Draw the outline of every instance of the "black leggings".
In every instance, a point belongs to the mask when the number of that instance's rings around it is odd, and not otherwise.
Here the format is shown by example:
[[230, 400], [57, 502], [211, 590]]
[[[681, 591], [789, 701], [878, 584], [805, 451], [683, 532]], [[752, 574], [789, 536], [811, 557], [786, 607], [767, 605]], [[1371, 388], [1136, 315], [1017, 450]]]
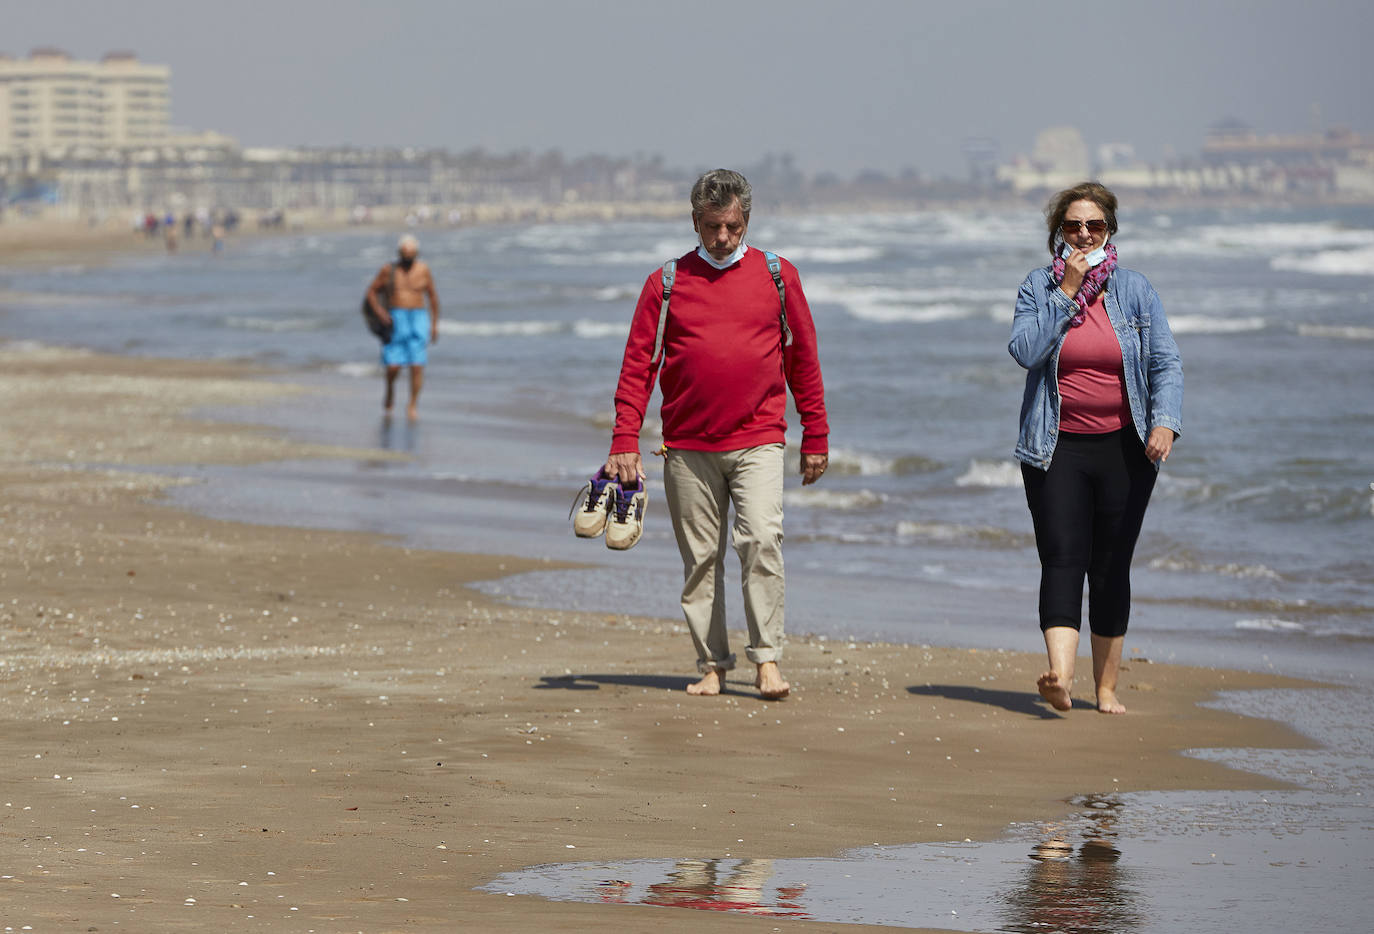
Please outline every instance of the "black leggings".
[[1133, 428], [1099, 435], [1060, 432], [1050, 468], [1046, 472], [1022, 463], [1022, 471], [1042, 569], [1039, 602], [1040, 629], [1062, 626], [1081, 629], [1083, 583], [1086, 574], [1089, 586], [1089, 626], [1094, 636], [1117, 637], [1126, 634], [1130, 609], [1130, 562], [1157, 474]]

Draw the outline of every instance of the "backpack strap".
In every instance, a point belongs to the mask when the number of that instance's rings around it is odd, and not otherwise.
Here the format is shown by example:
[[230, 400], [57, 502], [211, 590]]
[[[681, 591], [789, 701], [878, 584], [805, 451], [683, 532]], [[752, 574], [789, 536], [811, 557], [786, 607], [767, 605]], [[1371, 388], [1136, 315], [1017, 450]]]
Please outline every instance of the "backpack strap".
[[662, 358], [664, 335], [668, 312], [670, 296], [675, 276], [677, 260], [670, 260], [664, 263], [661, 271], [662, 293], [662, 299], [656, 334], [654, 349], [650, 362], [651, 366], [659, 364]]
[[781, 262], [778, 255], [770, 251], [764, 251], [765, 260], [778, 292], [780, 301], [780, 321], [784, 347], [791, 346], [793, 342], [793, 336], [788, 325], [785, 294], [785, 287], [781, 273]]
[[[662, 360], [664, 336], [668, 314], [669, 302], [675, 276], [676, 260], [666, 261], [661, 270], [662, 298], [651, 365], [658, 365]], [[785, 287], [781, 272], [781, 261], [778, 255], [770, 251], [764, 251], [765, 260], [778, 292], [780, 304], [779, 316], [784, 348], [793, 344], [793, 336], [787, 321]]]

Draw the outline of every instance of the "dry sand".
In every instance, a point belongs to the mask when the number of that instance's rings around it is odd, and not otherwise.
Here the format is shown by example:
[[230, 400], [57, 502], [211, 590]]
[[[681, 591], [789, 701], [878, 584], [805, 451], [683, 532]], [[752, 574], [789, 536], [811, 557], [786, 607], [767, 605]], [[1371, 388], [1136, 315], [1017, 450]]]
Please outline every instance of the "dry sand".
[[[474, 891], [499, 873], [545, 862], [653, 857], [786, 857], [828, 855], [854, 845], [993, 838], [1010, 822], [1056, 816], [1073, 794], [1151, 789], [1270, 788], [1273, 781], [1178, 754], [1189, 747], [1305, 745], [1285, 727], [1197, 706], [1215, 690], [1294, 684], [1274, 677], [1131, 662], [1123, 676], [1127, 717], [1051, 712], [1034, 693], [1039, 655], [794, 639], [784, 662], [794, 695], [777, 704], [758, 701], [741, 669], [722, 698], [688, 698], [691, 644], [675, 621], [509, 608], [484, 599], [465, 585], [532, 566], [521, 558], [412, 551], [372, 536], [215, 522], [159, 505], [158, 491], [206, 463], [277, 457], [361, 456], [359, 452], [305, 446], [251, 426], [196, 423], [186, 409], [297, 391], [225, 366], [125, 359], [0, 345], [0, 385], [7, 403], [0, 428], [0, 706], [4, 785], [0, 797], [0, 929], [47, 931], [688, 931], [869, 930], [703, 911], [553, 902]], [[178, 465], [171, 474], [142, 471], [140, 465]]]

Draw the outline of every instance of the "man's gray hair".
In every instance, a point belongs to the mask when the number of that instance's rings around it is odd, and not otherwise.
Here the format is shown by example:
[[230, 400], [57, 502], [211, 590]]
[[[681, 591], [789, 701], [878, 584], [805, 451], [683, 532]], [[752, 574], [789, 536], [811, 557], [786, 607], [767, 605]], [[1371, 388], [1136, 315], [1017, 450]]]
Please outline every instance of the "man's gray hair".
[[750, 185], [741, 173], [719, 167], [700, 176], [691, 189], [690, 198], [693, 214], [697, 215], [706, 210], [723, 210], [729, 208], [737, 198], [741, 211], [747, 221], [750, 214], [752, 203], [752, 190]]
[[398, 250], [404, 250], [409, 247], [417, 251], [419, 250], [419, 240], [413, 235], [409, 234], [405, 234], [398, 240]]

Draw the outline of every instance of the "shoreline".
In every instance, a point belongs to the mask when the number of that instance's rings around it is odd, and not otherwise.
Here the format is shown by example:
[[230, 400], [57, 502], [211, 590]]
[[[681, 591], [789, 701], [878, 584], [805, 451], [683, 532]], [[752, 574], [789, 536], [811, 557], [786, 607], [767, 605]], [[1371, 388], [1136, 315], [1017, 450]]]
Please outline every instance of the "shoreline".
[[[290, 457], [376, 457], [379, 453], [303, 444], [248, 424], [193, 421], [184, 412], [290, 391], [249, 368], [53, 350], [17, 355], [0, 346], [15, 414], [6, 423], [1, 577], [12, 597], [0, 615], [1, 698], [17, 781], [0, 812], [0, 831], [17, 846], [11, 878], [0, 883], [0, 904], [13, 919], [132, 923], [151, 932], [255, 919], [446, 930], [456, 918], [496, 932], [640, 925], [672, 931], [772, 930], [771, 919], [505, 897], [473, 890], [505, 871], [555, 861], [715, 854], [767, 858], [828, 855], [864, 844], [995, 838], [1013, 821], [1053, 817], [1083, 792], [1288, 787], [1280, 781], [1181, 754], [1202, 747], [1304, 748], [1312, 744], [1284, 725], [1198, 706], [1217, 691], [1327, 686], [1278, 676], [1132, 662], [1124, 675], [1135, 704], [1126, 718], [1050, 713], [1033, 693], [1038, 654], [792, 638], [786, 670], [796, 690], [784, 703], [761, 703], [738, 671], [721, 699], [688, 699], [689, 647], [676, 621], [506, 606], [476, 594], [465, 585], [546, 564], [516, 558], [416, 551], [361, 533], [249, 526], [195, 516], [157, 502], [158, 490], [184, 479], [135, 471], [168, 464], [193, 477], [194, 465]], [[1049, 747], [1066, 769], [1027, 788], [1023, 770]], [[1129, 770], [1115, 746], [1130, 736]], [[702, 786], [702, 770], [733, 779]]]

